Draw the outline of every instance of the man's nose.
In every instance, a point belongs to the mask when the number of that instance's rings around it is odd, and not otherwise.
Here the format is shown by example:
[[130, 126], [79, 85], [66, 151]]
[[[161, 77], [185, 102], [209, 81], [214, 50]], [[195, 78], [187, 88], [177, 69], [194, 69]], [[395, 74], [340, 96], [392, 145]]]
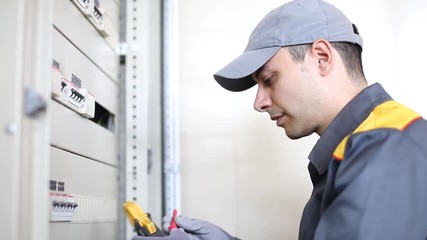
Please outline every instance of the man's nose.
[[255, 111], [264, 112], [271, 106], [271, 100], [269, 96], [265, 90], [261, 87], [258, 87], [255, 99], [254, 106]]

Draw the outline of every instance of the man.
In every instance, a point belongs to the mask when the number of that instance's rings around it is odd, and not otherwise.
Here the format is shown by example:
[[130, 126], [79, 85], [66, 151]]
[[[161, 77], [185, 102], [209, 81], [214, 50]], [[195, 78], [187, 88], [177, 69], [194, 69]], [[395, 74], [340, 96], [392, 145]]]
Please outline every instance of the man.
[[[273, 10], [259, 23], [252, 33], [244, 53], [214, 75], [217, 82], [226, 89], [232, 91], [242, 91], [257, 85], [254, 107], [257, 111], [268, 113], [277, 126], [282, 127], [289, 138], [296, 139], [317, 133], [320, 137], [309, 156], [310, 163], [308, 167], [313, 185], [313, 193], [304, 210], [301, 221], [299, 239], [427, 239], [427, 121], [413, 111], [393, 100], [378, 83], [368, 86], [364, 76], [361, 58], [363, 43], [356, 27], [336, 7], [321, 0], [296, 0]], [[173, 230], [168, 239], [228, 240], [234, 238], [214, 225], [200, 220], [195, 220], [176, 216], [175, 220], [180, 230]]]

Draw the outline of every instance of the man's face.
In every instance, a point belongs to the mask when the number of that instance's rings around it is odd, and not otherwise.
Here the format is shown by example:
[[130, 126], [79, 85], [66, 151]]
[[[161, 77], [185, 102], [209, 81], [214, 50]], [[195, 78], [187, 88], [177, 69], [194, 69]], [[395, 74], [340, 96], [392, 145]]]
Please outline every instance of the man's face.
[[297, 139], [311, 134], [319, 128], [319, 121], [322, 111], [320, 98], [317, 89], [316, 73], [315, 61], [308, 61], [307, 58], [301, 63], [297, 63], [293, 61], [291, 56], [286, 48], [282, 48], [259, 70], [252, 75], [257, 83], [258, 88], [254, 104], [254, 108], [260, 112], [268, 112], [272, 120], [276, 122], [277, 126], [284, 128], [287, 136], [292, 139]]

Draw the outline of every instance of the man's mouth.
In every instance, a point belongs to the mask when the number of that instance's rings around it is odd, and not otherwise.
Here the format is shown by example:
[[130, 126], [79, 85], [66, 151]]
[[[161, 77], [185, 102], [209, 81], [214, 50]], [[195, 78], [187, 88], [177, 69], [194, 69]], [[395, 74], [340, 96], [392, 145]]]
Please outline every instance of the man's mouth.
[[283, 118], [285, 115], [278, 115], [276, 116], [272, 116], [271, 119], [272, 121], [276, 121], [276, 125], [279, 126], [280, 126], [281, 123]]

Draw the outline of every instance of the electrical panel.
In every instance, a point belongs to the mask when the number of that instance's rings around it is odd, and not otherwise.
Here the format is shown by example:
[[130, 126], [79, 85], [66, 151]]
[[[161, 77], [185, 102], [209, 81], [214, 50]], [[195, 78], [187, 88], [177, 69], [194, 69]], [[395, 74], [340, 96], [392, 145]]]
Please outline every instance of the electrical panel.
[[[4, 195], [2, 202], [4, 218], [0, 225], [5, 229], [2, 239], [41, 239], [122, 240], [131, 238], [136, 234], [123, 215], [122, 204], [128, 200], [136, 201], [150, 212], [151, 216], [159, 223], [162, 216], [162, 140], [161, 81], [162, 59], [161, 7], [164, 1], [98, 0], [33, 0], [29, 1], [0, 1], [3, 34], [1, 47], [4, 54], [0, 62], [6, 79], [3, 91], [8, 101], [3, 101], [3, 113], [0, 117], [2, 129], [0, 141], [3, 148], [2, 169]], [[30, 219], [24, 225], [22, 219]]]
[[119, 17], [120, 3], [115, 0], [55, 0], [53, 10], [52, 62], [50, 111], [51, 147], [49, 202], [50, 220], [49, 234], [51, 240], [91, 239], [114, 240], [119, 239], [119, 200], [118, 125], [121, 120], [119, 114], [119, 36]]

